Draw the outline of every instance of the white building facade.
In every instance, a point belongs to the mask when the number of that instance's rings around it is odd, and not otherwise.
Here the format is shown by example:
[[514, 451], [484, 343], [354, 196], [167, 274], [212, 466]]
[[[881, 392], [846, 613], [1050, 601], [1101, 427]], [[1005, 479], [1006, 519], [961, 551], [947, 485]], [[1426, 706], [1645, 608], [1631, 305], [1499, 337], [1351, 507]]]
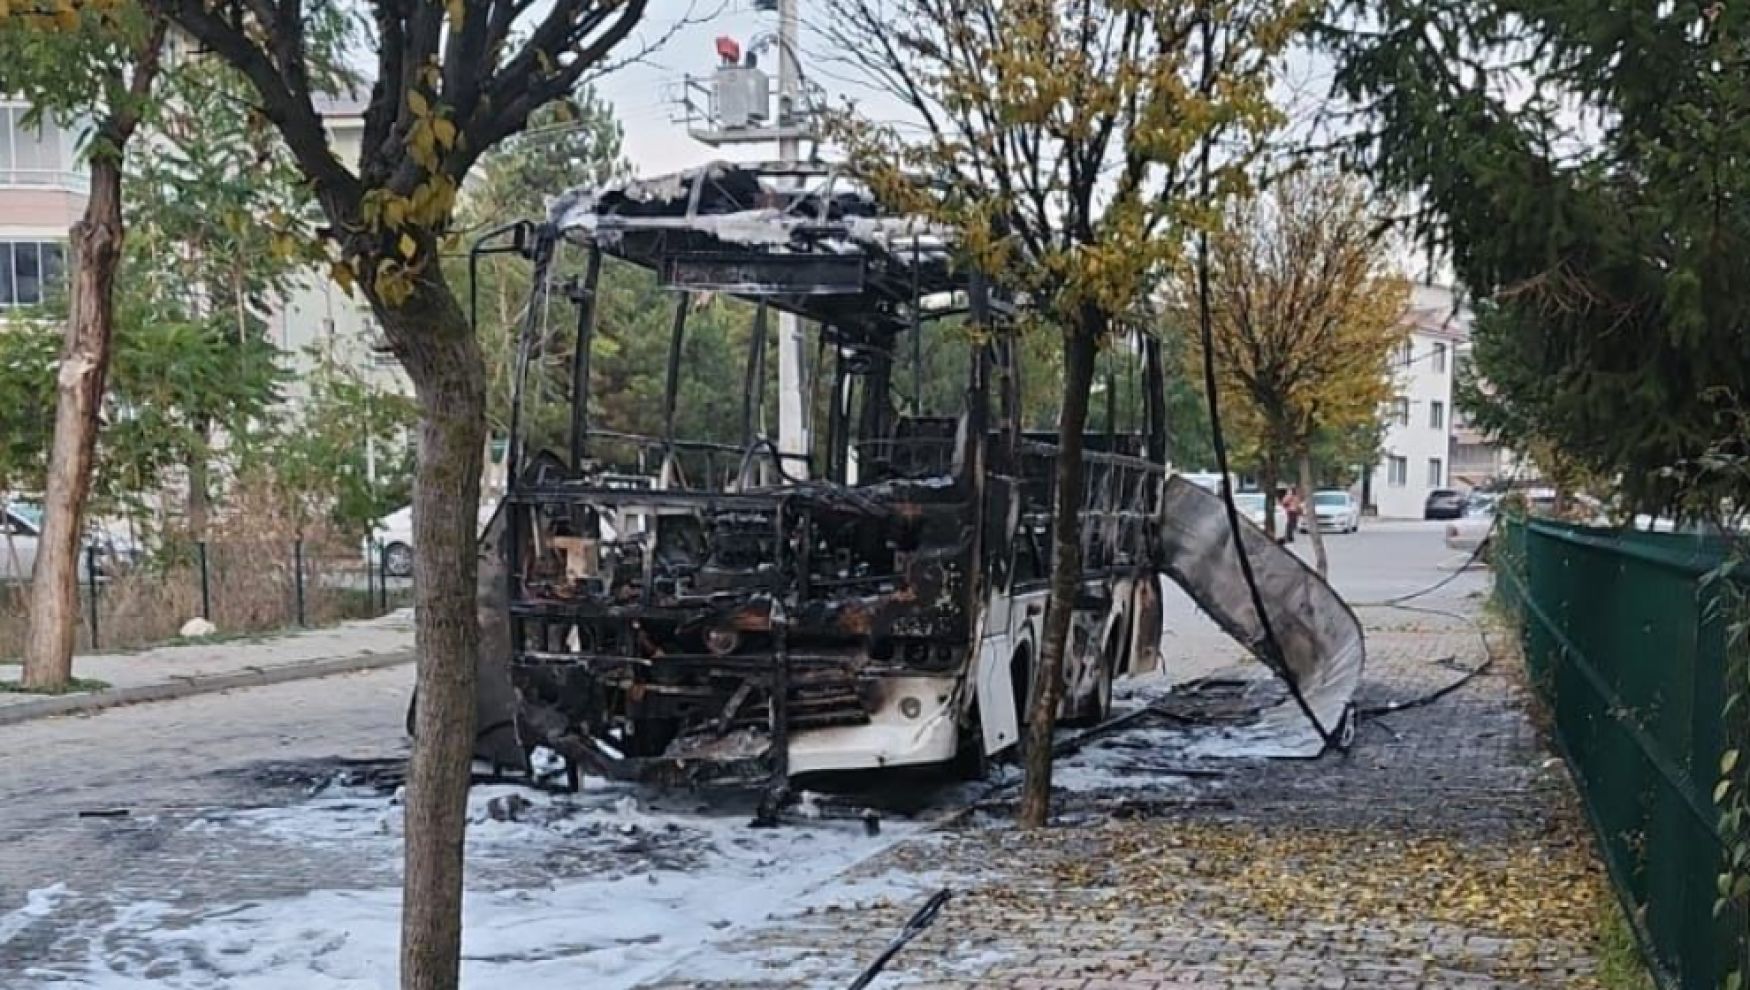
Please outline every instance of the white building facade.
[[[272, 341], [284, 354], [294, 376], [288, 395], [295, 401], [304, 394], [302, 378], [321, 360], [348, 367], [374, 387], [410, 394], [412, 388], [394, 357], [386, 351], [382, 331], [361, 291], [344, 291], [325, 270], [313, 269], [296, 277], [286, 296], [274, 310], [269, 321]], [[334, 153], [349, 168], [356, 168], [362, 142], [364, 100], [349, 96], [328, 96], [317, 99]]]
[[0, 321], [9, 311], [39, 305], [48, 297], [65, 290], [68, 229], [83, 215], [90, 180], [75, 151], [76, 135], [46, 119], [33, 126], [26, 126], [29, 104], [0, 97]]
[[1418, 284], [1414, 289], [1405, 317], [1410, 333], [1391, 361], [1395, 391], [1384, 412], [1386, 426], [1380, 461], [1367, 480], [1365, 502], [1381, 518], [1420, 519], [1430, 491], [1453, 487], [1451, 458], [1454, 423], [1454, 384], [1460, 351], [1468, 343], [1471, 315], [1450, 288]]

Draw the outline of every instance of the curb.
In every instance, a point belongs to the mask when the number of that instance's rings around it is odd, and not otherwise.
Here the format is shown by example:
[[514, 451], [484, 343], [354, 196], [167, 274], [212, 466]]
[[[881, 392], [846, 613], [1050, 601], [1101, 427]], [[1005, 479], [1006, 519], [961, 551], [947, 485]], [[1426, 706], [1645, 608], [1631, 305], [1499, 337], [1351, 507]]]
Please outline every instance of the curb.
[[26, 701], [0, 705], [0, 726], [60, 715], [94, 712], [117, 706], [171, 700], [197, 695], [377, 669], [411, 662], [416, 658], [412, 651], [324, 658], [203, 675], [171, 675], [167, 681], [97, 691], [45, 696]]

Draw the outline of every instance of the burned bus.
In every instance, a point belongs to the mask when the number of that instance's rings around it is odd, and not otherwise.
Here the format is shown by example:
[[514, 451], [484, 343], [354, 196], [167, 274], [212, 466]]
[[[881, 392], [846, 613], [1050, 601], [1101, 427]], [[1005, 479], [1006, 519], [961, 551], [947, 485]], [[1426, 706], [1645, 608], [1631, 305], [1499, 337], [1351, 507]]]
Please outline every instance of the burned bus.
[[[1056, 434], [1025, 428], [1014, 304], [960, 259], [951, 230], [884, 212], [869, 194], [819, 169], [767, 170], [721, 165], [559, 197], [545, 222], [503, 228], [475, 245], [476, 253], [516, 250], [532, 261], [533, 293], [519, 345], [505, 503], [486, 543], [482, 603], [496, 615], [482, 641], [482, 725], [524, 749], [543, 745], [588, 773], [655, 782], [769, 784], [780, 795], [792, 774], [929, 765], [976, 767], [1018, 743], [1035, 678], [1049, 581]], [[1063, 715], [1097, 720], [1110, 708], [1113, 680], [1157, 666], [1161, 616], [1157, 528], [1166, 475], [1164, 426], [1157, 403], [1143, 403], [1134, 428], [1120, 432], [1111, 421], [1085, 437], [1085, 491], [1080, 508], [1084, 570], [1064, 667]], [[631, 435], [592, 422], [590, 354], [604, 257], [649, 269], [675, 297], [659, 434]], [[752, 303], [739, 443], [683, 437], [676, 428], [690, 296], [725, 293]], [[826, 406], [823, 434], [807, 451], [786, 451], [758, 416], [773, 372], [766, 356], [776, 313], [795, 314], [809, 333]], [[521, 433], [539, 397], [526, 378], [545, 315], [559, 301], [573, 308], [567, 450], [528, 449]], [[920, 405], [922, 342], [957, 325], [949, 339], [967, 349], [956, 410], [929, 413]], [[1136, 362], [1141, 395], [1160, 395], [1160, 353], [1141, 335], [1122, 352]]]

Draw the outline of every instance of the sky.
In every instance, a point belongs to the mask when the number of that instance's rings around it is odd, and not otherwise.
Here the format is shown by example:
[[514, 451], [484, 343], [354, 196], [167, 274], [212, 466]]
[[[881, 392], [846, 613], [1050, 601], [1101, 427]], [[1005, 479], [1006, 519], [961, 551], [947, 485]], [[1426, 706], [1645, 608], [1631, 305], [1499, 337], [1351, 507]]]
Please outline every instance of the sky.
[[[639, 175], [660, 174], [718, 159], [752, 160], [776, 158], [775, 143], [714, 149], [688, 136], [675, 102], [686, 74], [709, 76], [718, 61], [714, 42], [718, 36], [730, 36], [746, 48], [757, 35], [777, 30], [777, 14], [757, 11], [752, 0], [695, 0], [690, 5], [663, 3], [664, 12], [651, 15], [626, 47], [631, 51], [667, 38], [659, 48], [642, 59], [618, 68], [596, 83], [598, 91], [613, 104], [624, 129], [624, 151]], [[775, 91], [776, 60], [768, 55], [760, 64], [773, 74]]]
[[[599, 93], [613, 105], [624, 130], [624, 152], [638, 176], [659, 175], [717, 160], [768, 161], [777, 157], [776, 143], [711, 147], [689, 136], [678, 103], [685, 76], [708, 77], [718, 62], [714, 41], [721, 36], [733, 38], [745, 49], [777, 27], [777, 13], [758, 9], [757, 0], [689, 0], [685, 4], [670, 1], [660, 13], [652, 13], [622, 48], [623, 53], [652, 49], [633, 62], [618, 66], [594, 82]], [[1325, 140], [1331, 136], [1322, 110], [1327, 109], [1332, 66], [1325, 54], [1297, 47], [1289, 52], [1272, 96], [1292, 120], [1287, 133], [1309, 140], [1315, 131]], [[849, 96], [864, 114], [894, 120], [905, 116], [895, 99], [852, 84], [841, 65], [822, 65], [823, 42], [810, 27], [811, 7], [819, 8], [814, 0], [800, 0], [802, 73], [822, 84], [834, 105]], [[1419, 278], [1450, 279], [1444, 265], [1430, 266], [1427, 257], [1402, 246], [1401, 266]], [[776, 56], [769, 47], [759, 62], [776, 79]]]
[[[621, 50], [629, 52], [653, 46], [655, 50], [637, 60], [617, 67], [595, 82], [598, 91], [614, 106], [625, 131], [625, 152], [640, 174], [658, 174], [719, 159], [758, 160], [776, 157], [775, 144], [713, 148], [688, 136], [677, 103], [686, 74], [707, 78], [716, 65], [715, 38], [731, 37], [745, 49], [762, 35], [776, 32], [777, 13], [758, 10], [755, 0], [689, 0], [687, 4], [671, 3], [665, 12], [650, 15]], [[851, 83], [842, 65], [821, 65], [824, 46], [810, 26], [811, 0], [800, 0], [803, 73], [823, 85], [831, 102], [853, 97], [863, 113], [895, 120], [905, 115], [896, 100]], [[1290, 51], [1274, 97], [1298, 121], [1316, 113], [1330, 84], [1329, 65], [1324, 56], [1301, 49]], [[759, 61], [776, 82], [776, 57], [769, 48]]]

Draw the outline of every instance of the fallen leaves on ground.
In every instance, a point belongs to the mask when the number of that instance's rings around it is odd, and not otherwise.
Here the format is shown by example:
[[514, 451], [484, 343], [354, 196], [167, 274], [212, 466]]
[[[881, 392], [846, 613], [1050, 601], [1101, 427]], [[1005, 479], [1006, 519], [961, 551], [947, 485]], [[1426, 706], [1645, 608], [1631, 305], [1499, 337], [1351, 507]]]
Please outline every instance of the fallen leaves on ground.
[[1566, 825], [1544, 833], [1478, 841], [1444, 832], [1407, 833], [1198, 821], [1114, 823], [1096, 828], [966, 833], [931, 859], [938, 870], [947, 862], [984, 864], [982, 881], [960, 892], [953, 914], [978, 920], [980, 929], [1009, 930], [1021, 945], [1053, 930], [1069, 945], [1096, 952], [1159, 937], [1213, 939], [1231, 946], [1233, 966], [1246, 965], [1248, 943], [1289, 938], [1290, 950], [1338, 963], [1371, 957], [1425, 971], [1470, 972], [1533, 986], [1595, 988], [1589, 957], [1600, 911], [1610, 894], [1583, 834]]

